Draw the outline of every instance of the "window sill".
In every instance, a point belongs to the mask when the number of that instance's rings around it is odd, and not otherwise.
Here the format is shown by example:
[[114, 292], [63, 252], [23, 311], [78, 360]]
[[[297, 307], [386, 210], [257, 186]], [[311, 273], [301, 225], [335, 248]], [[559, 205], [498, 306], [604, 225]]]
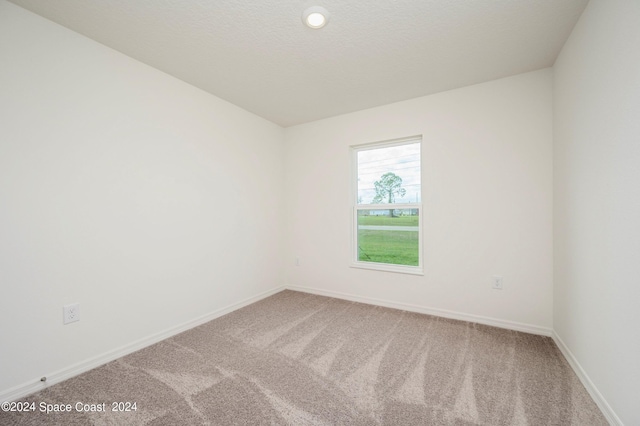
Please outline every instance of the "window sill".
[[419, 267], [409, 266], [396, 265], [392, 264], [374, 263], [364, 262], [351, 262], [350, 267], [354, 268], [374, 270], [386, 272], [391, 272], [407, 274], [416, 275], [424, 275], [423, 268]]

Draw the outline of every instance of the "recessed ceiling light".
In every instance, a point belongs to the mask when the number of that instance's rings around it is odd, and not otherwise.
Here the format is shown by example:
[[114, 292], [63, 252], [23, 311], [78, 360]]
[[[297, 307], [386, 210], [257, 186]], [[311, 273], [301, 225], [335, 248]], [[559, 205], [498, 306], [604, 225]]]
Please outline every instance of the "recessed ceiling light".
[[319, 29], [325, 26], [329, 19], [329, 12], [325, 8], [318, 6], [314, 6], [305, 10], [302, 17], [304, 23], [308, 26], [313, 29]]

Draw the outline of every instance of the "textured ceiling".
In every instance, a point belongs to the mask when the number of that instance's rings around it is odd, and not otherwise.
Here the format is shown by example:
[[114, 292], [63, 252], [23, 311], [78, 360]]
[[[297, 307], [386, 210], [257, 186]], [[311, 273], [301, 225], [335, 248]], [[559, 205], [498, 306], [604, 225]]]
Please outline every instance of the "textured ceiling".
[[[285, 127], [551, 66], [588, 0], [324, 0], [318, 1], [286, 0], [11, 0], [12, 2]], [[303, 25], [301, 15], [305, 8], [317, 4], [329, 10], [331, 18], [325, 29], [313, 30]]]

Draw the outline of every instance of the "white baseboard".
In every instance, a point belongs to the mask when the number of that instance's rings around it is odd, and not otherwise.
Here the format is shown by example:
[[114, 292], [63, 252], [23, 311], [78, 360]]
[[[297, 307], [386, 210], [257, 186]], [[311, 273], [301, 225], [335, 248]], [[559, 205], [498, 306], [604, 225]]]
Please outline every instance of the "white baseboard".
[[551, 337], [553, 333], [553, 329], [528, 324], [488, 317], [416, 305], [389, 301], [380, 299], [366, 297], [349, 294], [306, 287], [294, 286], [289, 285], [285, 288], [292, 290], [358, 302], [408, 311], [464, 321], [482, 324], [507, 329]]
[[596, 387], [567, 346], [557, 333], [554, 330], [552, 338], [561, 351], [580, 380], [609, 423], [613, 426], [623, 426], [623, 423], [610, 406]]
[[609, 423], [613, 426], [625, 426], [595, 386], [566, 345], [553, 329], [510, 321], [487, 317], [415, 305], [395, 302], [343, 293], [312, 288], [287, 285], [287, 289], [363, 303], [421, 313], [442, 317], [487, 325], [551, 337], [559, 348], [582, 383]]
[[13, 401], [90, 370], [168, 338], [246, 306], [286, 289], [342, 299], [357, 302], [398, 309], [498, 327], [507, 329], [552, 337], [555, 342], [586, 389], [600, 409], [609, 423], [615, 426], [623, 426], [622, 422], [595, 386], [569, 349], [557, 333], [552, 329], [533, 325], [464, 313], [383, 300], [344, 293], [299, 286], [281, 286], [241, 301], [166, 330], [138, 340], [114, 350], [48, 374], [46, 382], [41, 382], [37, 380], [14, 387], [0, 393], [0, 401]]
[[7, 401], [14, 401], [50, 386], [68, 379], [151, 345], [212, 320], [270, 296], [285, 289], [283, 286], [265, 292], [204, 315], [174, 327], [138, 340], [116, 349], [54, 372], [47, 374], [47, 382], [41, 382], [39, 378], [27, 383], [16, 386], [0, 393], [0, 402]]

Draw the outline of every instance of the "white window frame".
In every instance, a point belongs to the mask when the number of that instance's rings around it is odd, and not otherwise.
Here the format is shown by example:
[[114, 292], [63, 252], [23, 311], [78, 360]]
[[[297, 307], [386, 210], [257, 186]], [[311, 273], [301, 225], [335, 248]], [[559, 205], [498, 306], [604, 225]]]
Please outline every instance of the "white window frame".
[[[416, 143], [420, 143], [420, 174], [422, 182], [422, 135], [399, 139], [351, 146], [351, 161], [352, 165], [351, 182], [352, 215], [351, 252], [351, 267], [389, 272], [419, 275], [424, 275], [423, 246], [423, 219], [424, 213], [422, 205], [422, 185], [420, 185], [420, 203], [378, 204], [358, 204], [358, 165], [357, 156], [358, 152], [362, 151]], [[376, 262], [370, 262], [360, 261], [358, 257], [358, 211], [363, 210], [375, 210], [377, 209], [388, 210], [391, 205], [395, 209], [419, 209], [418, 222], [418, 266], [391, 264]]]

